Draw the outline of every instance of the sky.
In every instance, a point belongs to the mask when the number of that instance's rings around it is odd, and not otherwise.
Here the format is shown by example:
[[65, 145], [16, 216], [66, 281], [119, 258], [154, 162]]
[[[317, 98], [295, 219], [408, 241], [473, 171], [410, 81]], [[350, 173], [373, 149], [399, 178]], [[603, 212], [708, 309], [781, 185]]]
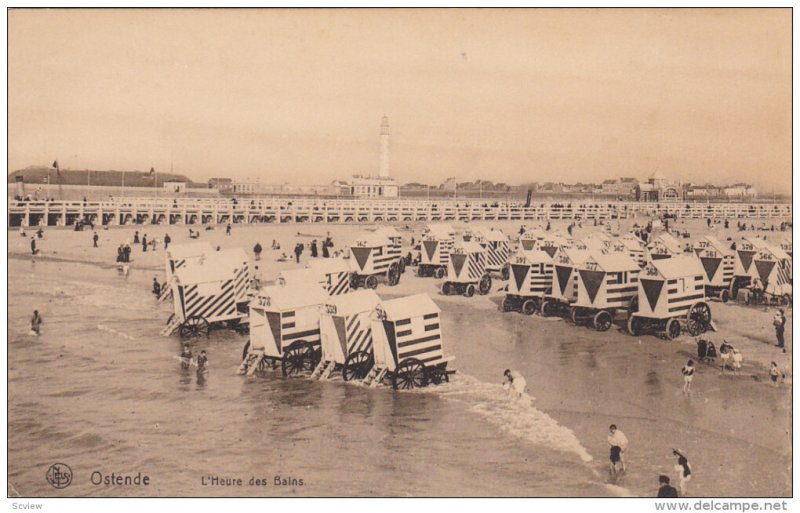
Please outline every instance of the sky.
[[378, 173], [380, 117], [389, 116], [391, 175], [399, 181], [437, 184], [452, 176], [463, 182], [482, 179], [516, 184], [535, 181], [596, 182], [625, 175], [645, 179], [657, 170], [672, 178], [699, 183], [754, 182], [762, 191], [789, 189], [791, 182], [791, 9], [591, 9], [275, 10], [12, 10], [9, 14], [9, 172], [32, 165], [47, 165], [57, 158], [62, 168], [175, 171], [200, 181], [216, 176], [273, 183], [321, 184], [359, 174]]

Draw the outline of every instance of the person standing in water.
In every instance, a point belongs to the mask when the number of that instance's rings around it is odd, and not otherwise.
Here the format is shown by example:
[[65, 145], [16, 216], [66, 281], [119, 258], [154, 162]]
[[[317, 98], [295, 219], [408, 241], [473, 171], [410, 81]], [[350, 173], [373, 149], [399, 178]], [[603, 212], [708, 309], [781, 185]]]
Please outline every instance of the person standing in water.
[[526, 386], [526, 382], [519, 372], [506, 369], [504, 372], [504, 377], [503, 388], [507, 390], [510, 394], [514, 394], [516, 398], [520, 398], [524, 394]]
[[683, 392], [687, 394], [691, 392], [691, 386], [693, 378], [695, 371], [694, 362], [690, 359], [687, 363], [682, 369], [682, 373], [684, 377], [684, 381]]
[[677, 450], [673, 449], [673, 455], [678, 457], [677, 463], [674, 468], [678, 475], [679, 479], [679, 488], [681, 497], [686, 497], [687, 493], [688, 485], [692, 475], [691, 465], [689, 463], [687, 458]]
[[205, 350], [202, 350], [197, 358], [197, 373], [207, 372], [207, 367], [208, 359]]
[[625, 472], [626, 469], [623, 454], [628, 445], [628, 439], [621, 430], [620, 431], [614, 423], [609, 426], [609, 436], [606, 438], [610, 447], [610, 470], [613, 475]]
[[40, 327], [42, 323], [42, 319], [39, 314], [38, 310], [34, 310], [33, 315], [31, 319], [31, 329], [37, 336], [40, 335]]
[[184, 369], [188, 369], [191, 363], [193, 355], [188, 345], [184, 344], [183, 349], [180, 356], [181, 362], [181, 367]]

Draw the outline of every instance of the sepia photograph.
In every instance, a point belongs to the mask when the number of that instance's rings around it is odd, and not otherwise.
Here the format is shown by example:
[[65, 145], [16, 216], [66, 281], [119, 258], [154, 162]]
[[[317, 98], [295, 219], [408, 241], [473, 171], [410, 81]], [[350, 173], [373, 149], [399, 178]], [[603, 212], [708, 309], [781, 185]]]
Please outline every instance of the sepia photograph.
[[[730, 510], [785, 511], [793, 495], [792, 8], [19, 8], [7, 8], [7, 506], [14, 509], [62, 508], [65, 498], [588, 498], [607, 508]], [[529, 504], [560, 512], [561, 500]]]

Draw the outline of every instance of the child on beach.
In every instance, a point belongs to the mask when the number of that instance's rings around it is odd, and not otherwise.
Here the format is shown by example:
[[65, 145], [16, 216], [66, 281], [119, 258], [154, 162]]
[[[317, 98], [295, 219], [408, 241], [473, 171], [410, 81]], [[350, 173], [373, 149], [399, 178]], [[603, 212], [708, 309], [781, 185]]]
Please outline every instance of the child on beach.
[[509, 395], [513, 394], [515, 398], [519, 399], [524, 393], [526, 386], [526, 381], [518, 372], [507, 369], [504, 372], [504, 377], [503, 388], [508, 391]]
[[682, 369], [682, 373], [684, 377], [684, 381], [683, 392], [687, 394], [691, 392], [691, 385], [695, 371], [694, 364], [693, 360], [689, 359], [687, 363]]
[[775, 387], [779, 387], [778, 378], [782, 376], [785, 378], [785, 375], [779, 371], [777, 363], [773, 361], [770, 366], [769, 375], [772, 382]]
[[733, 345], [729, 344], [727, 340], [723, 340], [723, 343], [721, 344], [719, 349], [722, 360], [721, 371], [723, 374], [727, 367], [732, 355]]
[[609, 436], [606, 438], [610, 447], [610, 471], [613, 476], [626, 470], [623, 454], [627, 448], [628, 443], [628, 439], [621, 430], [619, 430], [615, 424], [611, 424], [609, 428]]
[[734, 374], [738, 374], [738, 372], [741, 368], [743, 359], [742, 355], [738, 349], [734, 347], [732, 357]]
[[692, 474], [691, 466], [685, 456], [677, 450], [673, 449], [673, 455], [678, 457], [677, 463], [674, 468], [678, 475], [679, 481], [679, 488], [681, 497], [686, 497], [688, 485]]

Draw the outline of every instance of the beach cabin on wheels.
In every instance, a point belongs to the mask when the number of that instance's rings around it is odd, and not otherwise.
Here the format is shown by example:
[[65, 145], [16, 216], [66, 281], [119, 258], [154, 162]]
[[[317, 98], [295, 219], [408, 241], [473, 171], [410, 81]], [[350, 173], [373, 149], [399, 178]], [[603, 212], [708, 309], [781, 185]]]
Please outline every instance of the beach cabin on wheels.
[[472, 297], [476, 291], [483, 295], [488, 294], [491, 290], [492, 280], [486, 268], [487, 252], [483, 246], [471, 240], [457, 242], [452, 249], [447, 268], [447, 276], [442, 286], [443, 295], [462, 294], [467, 297]]
[[715, 237], [708, 235], [696, 242], [693, 249], [702, 266], [706, 282], [705, 289], [706, 296], [718, 298], [724, 303], [730, 300], [732, 296], [731, 291], [735, 269], [735, 252]]
[[456, 239], [455, 230], [448, 224], [429, 224], [422, 236], [421, 245], [421, 260], [418, 269], [418, 275], [421, 277], [428, 277], [432, 276], [438, 279], [444, 278], [449, 260], [449, 256]]
[[350, 260], [351, 264], [350, 285], [351, 290], [361, 287], [375, 289], [380, 279], [385, 280], [389, 286], [394, 286], [399, 283], [403, 265], [401, 251], [397, 249], [394, 242], [382, 232], [366, 232], [358, 237], [350, 248]]
[[753, 258], [753, 266], [763, 288], [755, 291], [751, 285], [745, 298], [747, 304], [789, 305], [792, 301], [792, 259], [784, 250], [777, 246], [767, 245], [757, 251]]
[[373, 387], [385, 380], [390, 381], [394, 389], [412, 389], [448, 381], [453, 371], [447, 370], [447, 365], [453, 358], [445, 356], [440, 318], [440, 310], [427, 294], [419, 294], [391, 300], [382, 301], [376, 308], [372, 315], [372, 328], [374, 365], [363, 382]]
[[545, 231], [539, 228], [524, 227], [524, 232], [519, 237], [519, 242], [522, 249], [528, 251], [536, 249], [538, 245], [547, 235]]
[[647, 246], [649, 253], [650, 260], [666, 259], [683, 253], [680, 243], [675, 237], [668, 233], [664, 232], [651, 239]]
[[250, 339], [245, 347], [242, 364], [239, 368], [239, 373], [249, 375], [280, 363], [283, 376], [290, 376], [313, 371], [321, 359], [320, 316], [320, 307], [330, 301], [331, 297], [321, 288], [288, 285], [277, 285], [262, 288], [252, 300], [249, 309]]
[[590, 322], [593, 328], [599, 331], [605, 331], [609, 329], [618, 311], [635, 309], [635, 303], [638, 293], [638, 281], [641, 268], [627, 256], [619, 253], [609, 254], [594, 253], [578, 269], [578, 297], [570, 310], [570, 317], [575, 324]]
[[661, 332], [667, 339], [675, 339], [684, 331], [695, 337], [713, 328], [710, 308], [705, 297], [706, 277], [701, 262], [693, 256], [683, 255], [649, 262], [643, 269], [640, 275], [635, 310], [629, 314], [627, 325], [628, 332], [635, 337], [647, 332]]
[[195, 242], [197, 243], [174, 244], [165, 251], [165, 271], [166, 277], [165, 282], [162, 286], [159, 301], [162, 301], [170, 297], [172, 289], [171, 284], [175, 270], [190, 262], [195, 261], [202, 256], [211, 254], [214, 250], [210, 244], [206, 242]]
[[161, 334], [168, 337], [177, 329], [182, 339], [208, 335], [211, 326], [225, 323], [230, 327], [238, 327], [239, 322], [247, 318], [247, 306], [250, 299], [250, 276], [248, 255], [240, 248], [221, 251], [214, 251], [204, 255], [175, 269], [171, 283], [174, 310]]
[[753, 278], [757, 276], [757, 271], [753, 263], [756, 252], [768, 245], [764, 239], [744, 237], [742, 240], [737, 242], [734, 257], [734, 277], [731, 286], [731, 298], [737, 299], [739, 289], [749, 287]]
[[504, 281], [509, 277], [509, 271], [508, 262], [511, 251], [508, 237], [500, 230], [480, 228], [473, 231], [473, 240], [482, 246], [486, 252], [486, 263], [485, 267], [488, 272], [499, 273]]
[[545, 237], [539, 241], [535, 248], [535, 249], [543, 251], [552, 257], [553, 257], [560, 248], [570, 247], [573, 245], [573, 241], [559, 234], [547, 231]]
[[531, 315], [540, 309], [541, 302], [547, 294], [551, 294], [554, 266], [553, 258], [546, 252], [537, 250], [527, 251], [522, 250], [513, 255], [510, 264], [510, 276], [507, 294], [503, 301], [502, 308], [504, 312], [517, 311], [527, 315]]
[[373, 363], [371, 315], [382, 299], [372, 290], [364, 289], [348, 294], [329, 298], [321, 310], [320, 330], [322, 357], [319, 364], [311, 375], [326, 380], [335, 370], [340, 370], [344, 381], [363, 380], [372, 368]]
[[578, 274], [577, 269], [592, 255], [592, 251], [584, 248], [566, 247], [558, 250], [553, 259], [554, 268], [551, 282], [550, 293], [546, 294], [541, 304], [540, 310], [542, 315], [546, 317], [562, 313], [567, 313], [570, 306], [578, 299]]
[[391, 247], [387, 253], [399, 257], [401, 273], [405, 272], [405, 261], [402, 254], [403, 235], [394, 228], [389, 226], [382, 226], [376, 229], [375, 233], [385, 236], [391, 243]]
[[612, 239], [608, 245], [608, 253], [620, 253], [625, 255], [642, 267], [647, 263], [647, 252], [643, 242], [632, 234], [628, 234], [620, 238]]

